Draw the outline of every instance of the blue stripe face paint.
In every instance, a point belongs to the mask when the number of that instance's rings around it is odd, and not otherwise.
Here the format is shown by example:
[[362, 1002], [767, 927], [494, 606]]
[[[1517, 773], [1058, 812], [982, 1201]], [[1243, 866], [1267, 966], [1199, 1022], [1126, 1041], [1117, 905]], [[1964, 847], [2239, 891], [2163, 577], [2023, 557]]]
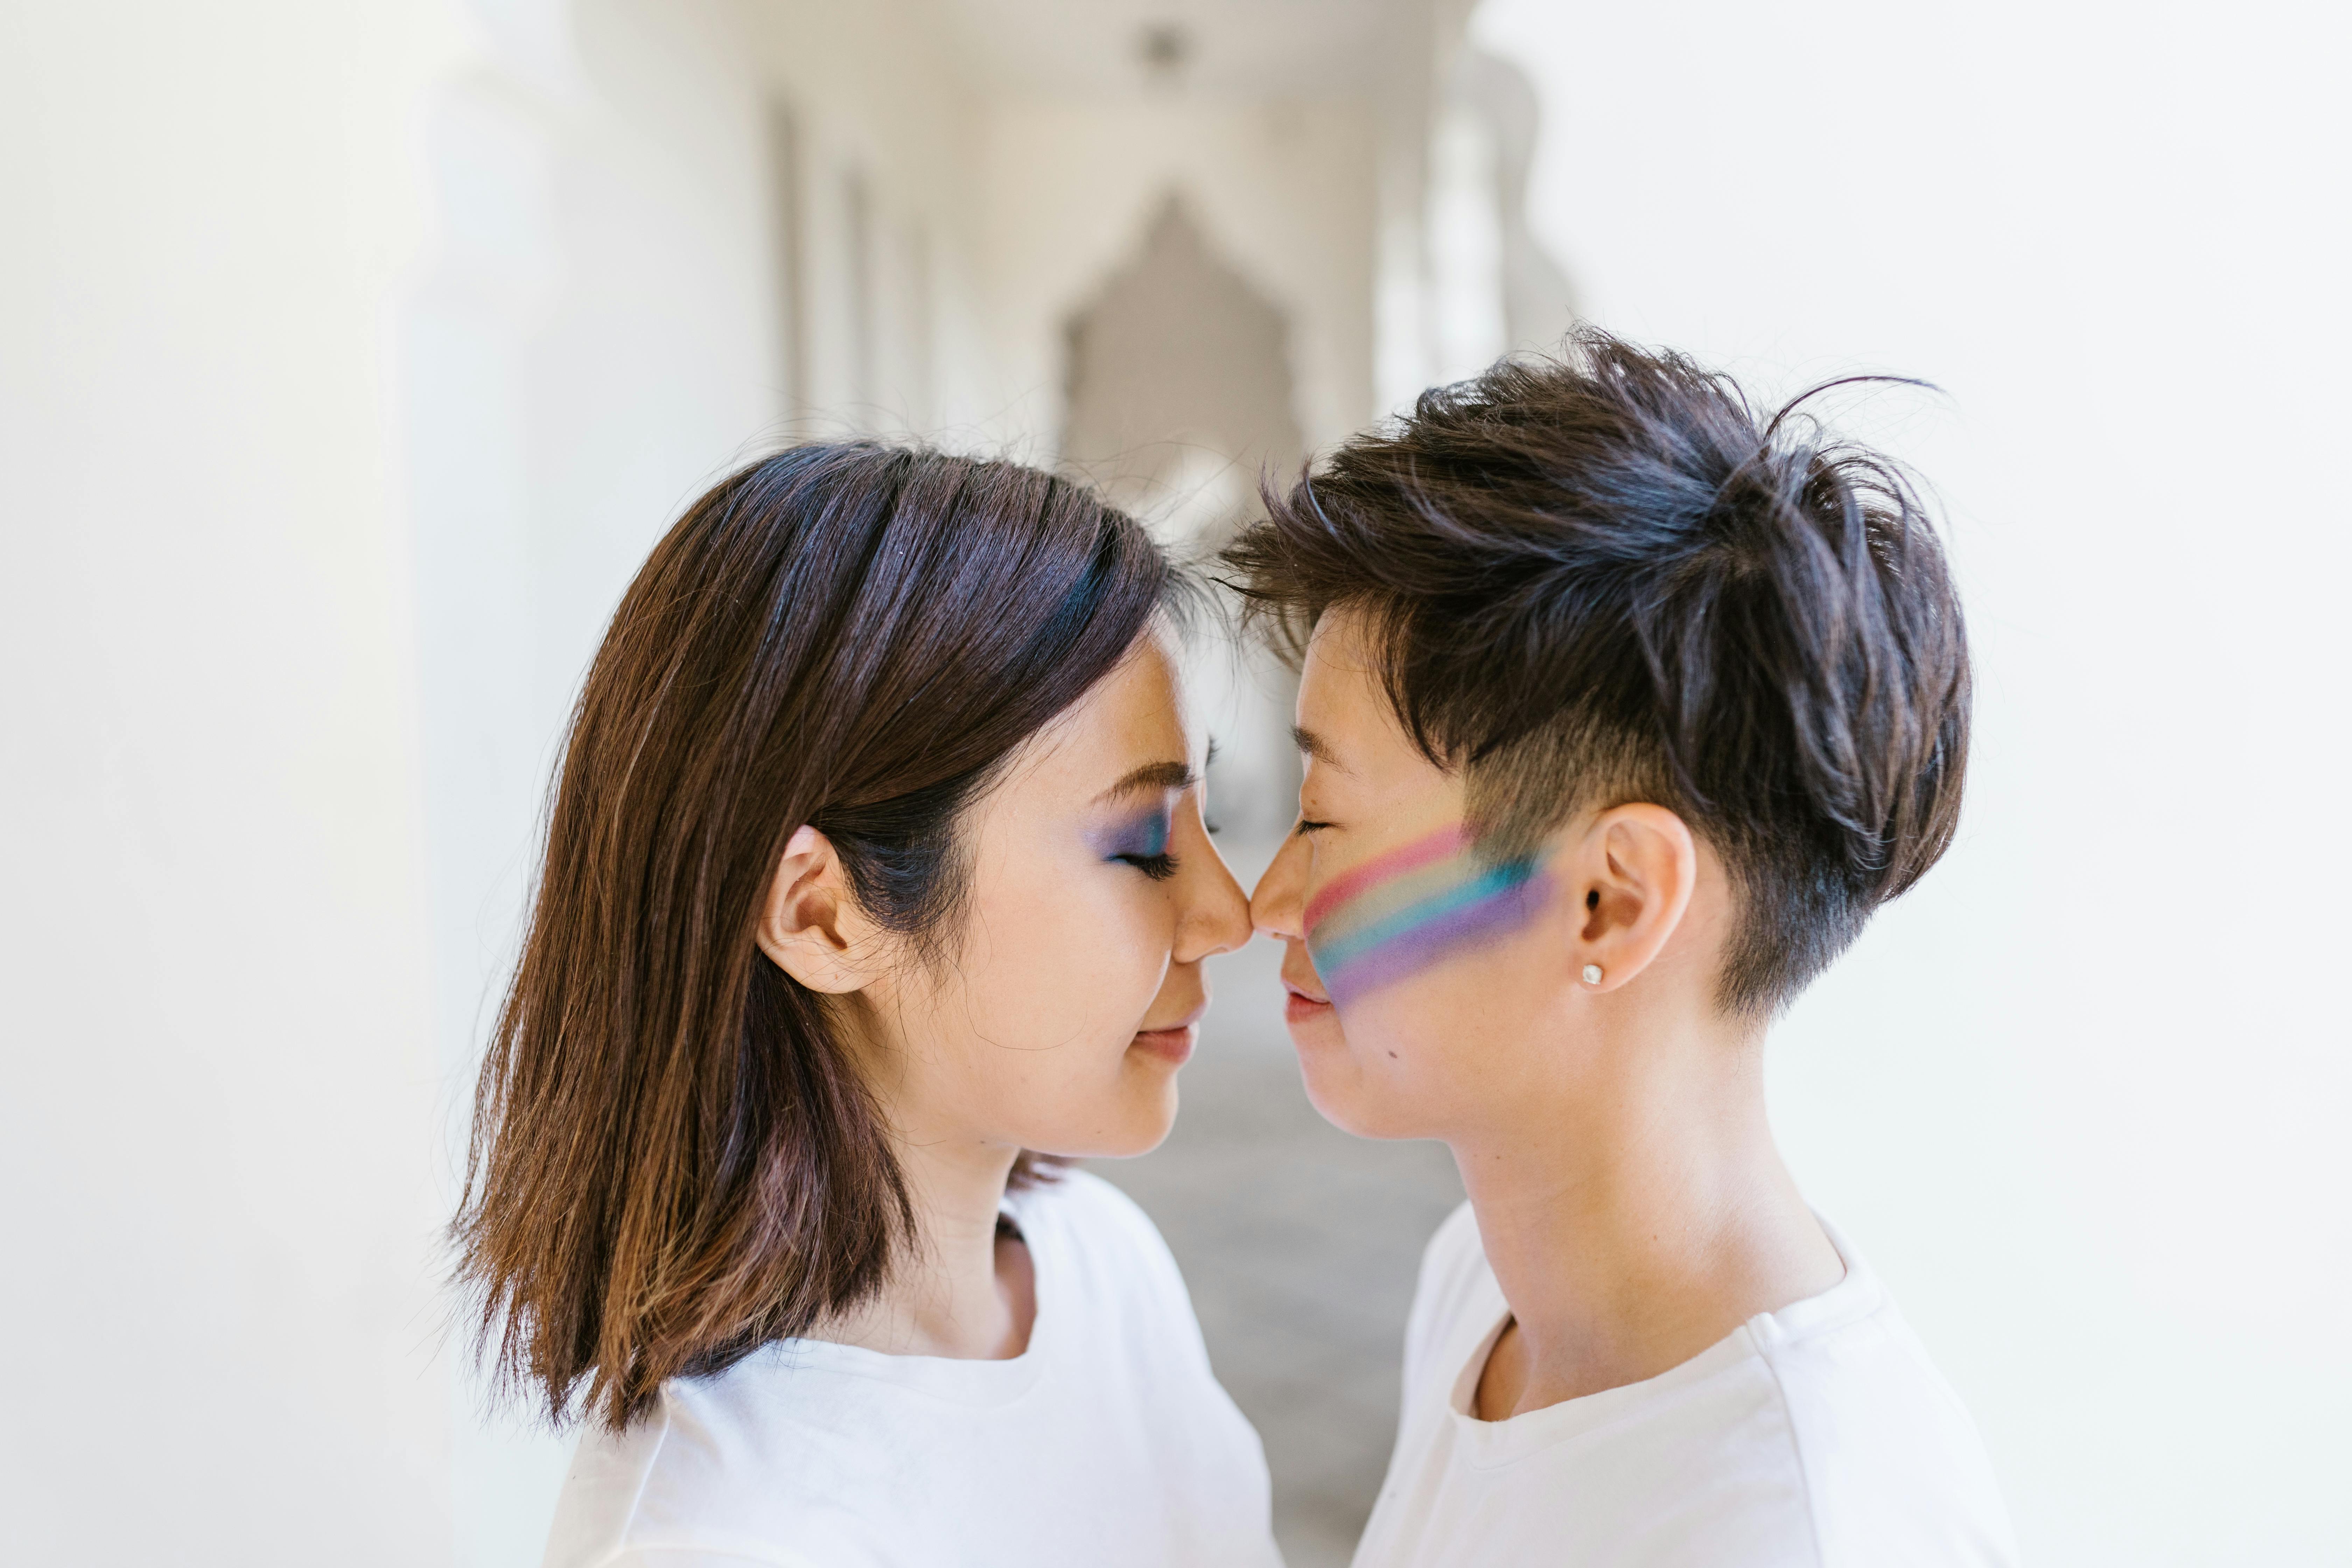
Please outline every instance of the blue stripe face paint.
[[1304, 913], [1307, 952], [1334, 1004], [1343, 1005], [1375, 990], [1410, 977], [1456, 953], [1507, 935], [1530, 922], [1545, 905], [1550, 881], [1534, 858], [1492, 863], [1475, 853], [1466, 828], [1458, 824], [1412, 841], [1337, 877], [1310, 900]]

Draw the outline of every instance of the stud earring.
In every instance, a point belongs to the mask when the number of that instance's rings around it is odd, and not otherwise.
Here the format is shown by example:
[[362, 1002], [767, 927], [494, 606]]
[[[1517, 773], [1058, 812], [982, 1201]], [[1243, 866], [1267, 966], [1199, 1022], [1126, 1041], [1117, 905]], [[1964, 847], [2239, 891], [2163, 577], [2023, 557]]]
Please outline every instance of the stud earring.
[[1600, 965], [1589, 963], [1582, 967], [1581, 977], [1585, 984], [1598, 985], [1601, 981], [1604, 974]]

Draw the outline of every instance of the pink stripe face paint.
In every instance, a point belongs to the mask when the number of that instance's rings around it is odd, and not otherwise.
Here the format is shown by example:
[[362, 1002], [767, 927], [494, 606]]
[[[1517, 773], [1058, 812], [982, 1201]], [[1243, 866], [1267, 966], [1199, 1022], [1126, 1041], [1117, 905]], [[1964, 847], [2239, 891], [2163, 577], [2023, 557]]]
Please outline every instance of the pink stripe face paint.
[[1334, 1003], [1343, 1006], [1366, 994], [1420, 973], [1447, 957], [1525, 927], [1542, 907], [1550, 883], [1534, 858], [1495, 864], [1475, 854], [1465, 828], [1456, 824], [1385, 853], [1331, 880], [1308, 902], [1303, 916], [1307, 951]]

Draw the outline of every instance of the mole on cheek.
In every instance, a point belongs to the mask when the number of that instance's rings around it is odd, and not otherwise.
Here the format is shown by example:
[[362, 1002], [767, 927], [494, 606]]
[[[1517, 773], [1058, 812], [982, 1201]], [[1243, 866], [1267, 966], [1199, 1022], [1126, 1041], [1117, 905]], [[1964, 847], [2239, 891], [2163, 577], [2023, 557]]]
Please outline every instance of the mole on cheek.
[[1465, 827], [1457, 823], [1380, 856], [1333, 879], [1311, 900], [1304, 912], [1307, 951], [1335, 1005], [1344, 1006], [1360, 996], [1415, 974], [1465, 949], [1518, 930], [1541, 908], [1549, 882], [1533, 858], [1493, 864], [1475, 853]]

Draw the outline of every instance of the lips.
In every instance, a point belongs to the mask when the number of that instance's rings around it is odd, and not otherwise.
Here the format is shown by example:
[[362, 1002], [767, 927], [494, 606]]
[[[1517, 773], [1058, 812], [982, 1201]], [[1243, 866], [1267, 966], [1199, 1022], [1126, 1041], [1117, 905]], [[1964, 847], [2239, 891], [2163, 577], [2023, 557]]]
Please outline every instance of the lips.
[[1330, 1001], [1310, 964], [1306, 961], [1302, 944], [1294, 944], [1287, 954], [1280, 974], [1281, 983], [1291, 999], [1320, 1005], [1330, 1005]]
[[1329, 1003], [1316, 1001], [1296, 993], [1291, 993], [1286, 998], [1285, 1013], [1286, 1022], [1293, 1026], [1306, 1024], [1332, 1015], [1333, 1009]]
[[1184, 1016], [1174, 1021], [1160, 1025], [1147, 1025], [1138, 1033], [1171, 1033], [1194, 1028], [1205, 1016], [1209, 1004], [1205, 996]]
[[1322, 976], [1315, 973], [1315, 965], [1307, 957], [1306, 942], [1291, 938], [1282, 957], [1282, 1020], [1291, 1026], [1291, 1042], [1306, 1045], [1295, 1033], [1303, 1023], [1313, 1023], [1319, 1018], [1331, 1018], [1331, 996], [1323, 994]]
[[1139, 1030], [1131, 1041], [1131, 1047], [1181, 1066], [1191, 1057], [1197, 1043], [1198, 1025], [1207, 1009], [1207, 1001], [1204, 997], [1186, 1016], [1172, 1024]]
[[1282, 980], [1286, 994], [1285, 1016], [1286, 1023], [1295, 1026], [1331, 1016], [1332, 1005], [1318, 984], [1294, 978], [1286, 966]]

